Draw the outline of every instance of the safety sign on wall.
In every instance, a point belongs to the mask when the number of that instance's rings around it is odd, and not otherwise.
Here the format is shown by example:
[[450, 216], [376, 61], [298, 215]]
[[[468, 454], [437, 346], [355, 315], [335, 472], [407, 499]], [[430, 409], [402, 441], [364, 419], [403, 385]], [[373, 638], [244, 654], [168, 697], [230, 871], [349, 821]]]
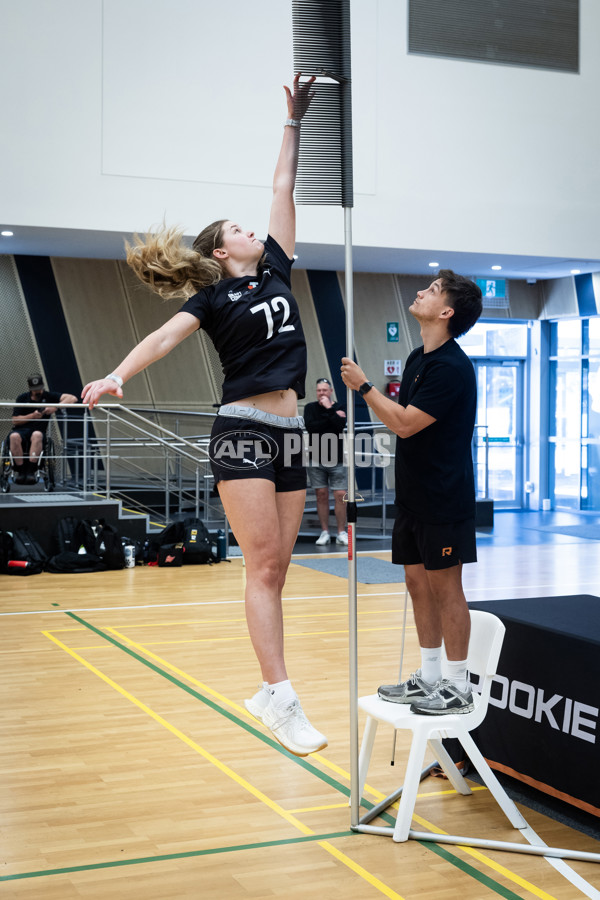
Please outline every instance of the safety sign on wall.
[[401, 360], [384, 360], [384, 373], [386, 377], [397, 377], [401, 376], [402, 368], [402, 364]]
[[387, 342], [399, 342], [399, 326], [398, 322], [387, 322]]

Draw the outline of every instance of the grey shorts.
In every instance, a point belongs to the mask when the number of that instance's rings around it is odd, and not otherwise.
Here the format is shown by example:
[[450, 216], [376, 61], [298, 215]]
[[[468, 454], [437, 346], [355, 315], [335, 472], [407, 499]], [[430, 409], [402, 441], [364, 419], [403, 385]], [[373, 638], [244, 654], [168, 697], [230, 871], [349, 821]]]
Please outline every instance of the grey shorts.
[[328, 488], [332, 490], [347, 490], [348, 480], [347, 468], [342, 464], [335, 465], [330, 467], [319, 464], [310, 464], [307, 470], [310, 484], [314, 489], [321, 488]]

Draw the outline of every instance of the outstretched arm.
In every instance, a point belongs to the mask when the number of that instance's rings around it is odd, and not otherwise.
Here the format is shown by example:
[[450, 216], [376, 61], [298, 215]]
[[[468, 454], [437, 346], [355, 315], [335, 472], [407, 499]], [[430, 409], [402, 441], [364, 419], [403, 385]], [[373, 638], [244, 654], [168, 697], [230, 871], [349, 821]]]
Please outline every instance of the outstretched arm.
[[[143, 339], [112, 372], [125, 382], [157, 360], [165, 356], [176, 346], [199, 327], [199, 319], [187, 312], [178, 312], [160, 328]], [[87, 384], [82, 390], [82, 401], [92, 409], [103, 394], [110, 394], [122, 398], [123, 392], [120, 386], [112, 379], [104, 378]]]
[[273, 186], [273, 198], [269, 226], [269, 233], [279, 244], [290, 259], [293, 255], [295, 246], [295, 208], [293, 195], [296, 177], [300, 137], [300, 123], [307, 110], [313, 95], [311, 88], [315, 80], [315, 76], [300, 84], [300, 72], [294, 77], [293, 92], [284, 85], [287, 101], [287, 118], [299, 124], [284, 126], [283, 140], [274, 175]]
[[[412, 405], [404, 407], [383, 395], [376, 387], [372, 387], [364, 396], [366, 403], [386, 426], [400, 437], [404, 438], [412, 436], [435, 422], [435, 418]], [[342, 357], [341, 373], [343, 382], [353, 390], [358, 390], [360, 386], [368, 380], [362, 369], [351, 359]]]

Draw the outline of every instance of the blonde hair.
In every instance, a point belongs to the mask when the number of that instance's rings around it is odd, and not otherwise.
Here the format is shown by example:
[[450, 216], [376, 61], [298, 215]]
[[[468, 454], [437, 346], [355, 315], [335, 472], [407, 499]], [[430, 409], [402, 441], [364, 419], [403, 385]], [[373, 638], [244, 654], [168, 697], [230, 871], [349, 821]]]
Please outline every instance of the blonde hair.
[[165, 299], [192, 296], [205, 287], [216, 283], [228, 275], [213, 255], [221, 240], [223, 223], [228, 220], [223, 219], [212, 223], [199, 234], [191, 248], [183, 242], [183, 229], [163, 225], [155, 231], [146, 233], [143, 238], [134, 233], [133, 243], [126, 242], [126, 258], [128, 264], [140, 280]]

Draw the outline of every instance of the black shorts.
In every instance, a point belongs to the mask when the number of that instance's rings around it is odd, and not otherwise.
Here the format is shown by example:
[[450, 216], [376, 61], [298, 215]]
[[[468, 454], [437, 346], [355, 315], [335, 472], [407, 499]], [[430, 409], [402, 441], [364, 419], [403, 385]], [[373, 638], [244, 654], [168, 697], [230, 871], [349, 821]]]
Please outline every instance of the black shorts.
[[45, 435], [45, 428], [31, 427], [16, 427], [12, 428], [10, 434], [17, 433], [21, 438], [23, 450], [27, 450], [30, 444], [32, 435], [35, 431], [41, 431], [43, 436]]
[[212, 429], [209, 450], [211, 466], [216, 484], [224, 480], [252, 479], [257, 478], [266, 479], [274, 483], [277, 492], [288, 492], [306, 489], [306, 470], [303, 464], [303, 434], [301, 428], [287, 428], [273, 426], [260, 421], [234, 417], [217, 415]]
[[475, 517], [453, 523], [429, 523], [421, 521], [406, 510], [399, 509], [394, 525], [392, 537], [392, 562], [396, 564], [409, 565], [423, 564], [426, 570], [439, 570], [449, 568], [462, 563], [476, 562]]

